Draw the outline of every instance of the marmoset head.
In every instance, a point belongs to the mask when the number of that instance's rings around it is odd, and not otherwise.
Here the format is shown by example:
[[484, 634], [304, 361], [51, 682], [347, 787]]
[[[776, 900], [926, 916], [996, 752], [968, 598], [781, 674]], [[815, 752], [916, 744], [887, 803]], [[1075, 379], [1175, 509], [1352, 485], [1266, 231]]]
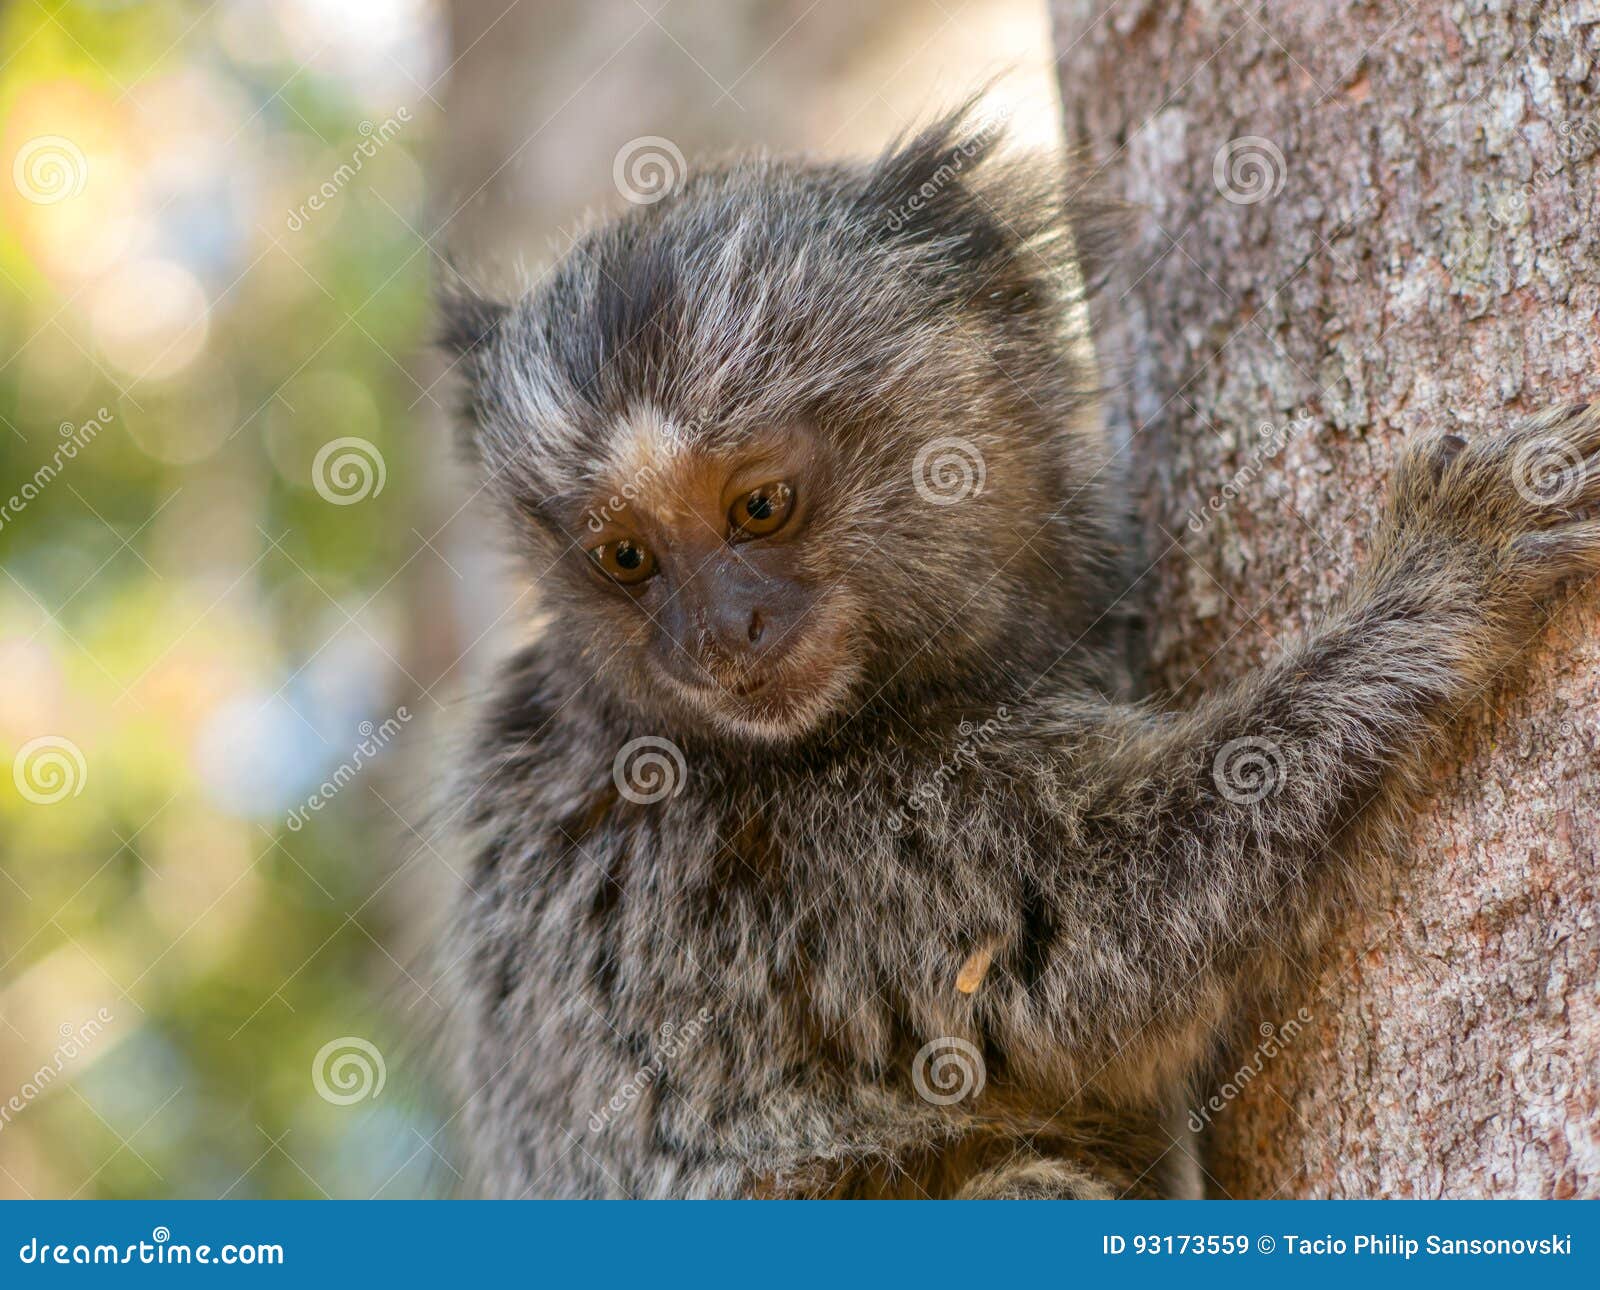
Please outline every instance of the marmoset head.
[[1070, 201], [1060, 166], [995, 156], [1001, 130], [961, 110], [864, 165], [757, 158], [690, 172], [673, 191], [589, 232], [515, 304], [497, 304], [457, 286], [444, 294], [445, 342], [461, 359], [470, 445], [539, 583], [550, 626], [575, 652], [585, 676], [657, 724], [767, 740], [797, 738], [864, 703], [966, 672], [1004, 668], [1042, 647], [1064, 648], [1063, 627], [1106, 560], [1097, 491], [1098, 436], [1083, 426], [1094, 377], [1083, 340], [1084, 259], [1096, 255], [1088, 203]]

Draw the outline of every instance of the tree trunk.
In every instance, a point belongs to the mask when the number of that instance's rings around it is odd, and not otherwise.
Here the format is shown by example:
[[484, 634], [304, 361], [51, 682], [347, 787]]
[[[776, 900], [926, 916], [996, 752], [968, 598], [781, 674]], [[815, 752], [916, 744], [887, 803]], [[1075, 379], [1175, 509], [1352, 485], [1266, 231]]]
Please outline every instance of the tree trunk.
[[[1315, 620], [1361, 560], [1384, 485], [1404, 436], [1443, 426], [1470, 436], [1554, 403], [1600, 396], [1600, 215], [1598, 197], [1600, 5], [1593, 0], [1387, 3], [1055, 0], [1055, 36], [1068, 130], [1119, 193], [1145, 209], [1124, 276], [1100, 305], [1112, 425], [1128, 444], [1150, 569], [1138, 588], [1150, 613], [1150, 681], [1181, 702], [1260, 663]], [[1409, 855], [1371, 905], [1340, 926], [1304, 997], [1262, 1023], [1263, 1047], [1225, 1060], [1204, 1159], [1213, 1194], [1237, 1196], [1568, 1196], [1600, 1194], [1600, 782], [1596, 596], [1573, 586], [1517, 674], [1479, 698], [1454, 745], [1438, 750], [1436, 798], [1416, 825]]]

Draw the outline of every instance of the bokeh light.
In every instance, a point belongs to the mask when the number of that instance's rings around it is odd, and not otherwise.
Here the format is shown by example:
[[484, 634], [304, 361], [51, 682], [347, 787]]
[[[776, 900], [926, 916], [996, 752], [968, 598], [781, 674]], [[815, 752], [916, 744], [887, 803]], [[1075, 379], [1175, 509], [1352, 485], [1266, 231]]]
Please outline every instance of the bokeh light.
[[[447, 1140], [460, 1100], [440, 1086], [435, 1045], [448, 1013], [435, 927], [462, 882], [425, 811], [461, 700], [499, 643], [538, 630], [540, 606], [503, 568], [460, 473], [451, 474], [444, 363], [426, 347], [428, 285], [443, 256], [422, 234], [444, 222], [473, 263], [527, 266], [569, 242], [582, 210], [615, 201], [612, 160], [625, 139], [670, 133], [690, 156], [744, 144], [861, 153], [1025, 56], [1033, 68], [994, 100], [1024, 141], [1048, 138], [1056, 122], [1043, 8], [1033, 0], [972, 0], [961, 6], [651, 5], [508, 5], [460, 0], [30, 0], [0, 15], [0, 543], [0, 1197], [413, 1196], [454, 1192], [465, 1168]], [[319, 1093], [315, 1063], [328, 1044], [353, 1040], [372, 1046], [383, 1060], [382, 1092], [343, 1105]]]
[[[404, 666], [407, 614], [383, 603], [396, 568], [385, 557], [422, 524], [404, 426], [412, 424], [430, 256], [418, 253], [427, 87], [443, 68], [436, 11], [427, 4], [29, 4], [0, 11], [0, 275], [0, 1085], [0, 1196], [426, 1195], [453, 1181], [430, 1151], [411, 1161], [441, 1119], [425, 1062], [410, 1060], [392, 1019], [440, 1012], [424, 946], [399, 954], [406, 830], [383, 803], [402, 802], [394, 747], [362, 760], [359, 781], [291, 829], [288, 817], [322, 781], [358, 756], [364, 723], [381, 724], [418, 693]], [[386, 491], [357, 506], [328, 506], [310, 477], [317, 449], [339, 435], [362, 435], [388, 452]], [[388, 1058], [382, 1098], [338, 1108], [316, 1096], [311, 1063], [325, 1041], [363, 1035]], [[403, 110], [412, 119], [302, 233], [286, 228], [284, 213], [318, 190], [362, 141], [364, 124]]]

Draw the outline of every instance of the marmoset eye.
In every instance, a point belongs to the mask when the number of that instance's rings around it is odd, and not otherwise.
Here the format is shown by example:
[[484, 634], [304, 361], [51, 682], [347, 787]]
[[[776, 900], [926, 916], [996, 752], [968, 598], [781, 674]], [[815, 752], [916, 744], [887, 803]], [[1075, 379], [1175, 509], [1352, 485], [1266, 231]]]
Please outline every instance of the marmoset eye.
[[654, 556], [648, 547], [632, 539], [626, 538], [592, 547], [587, 553], [601, 571], [615, 581], [624, 585], [636, 585], [652, 577], [657, 571], [657, 564]]
[[775, 481], [759, 486], [737, 500], [730, 510], [731, 540], [738, 540], [769, 535], [782, 528], [792, 513], [794, 502], [794, 490], [787, 482]]

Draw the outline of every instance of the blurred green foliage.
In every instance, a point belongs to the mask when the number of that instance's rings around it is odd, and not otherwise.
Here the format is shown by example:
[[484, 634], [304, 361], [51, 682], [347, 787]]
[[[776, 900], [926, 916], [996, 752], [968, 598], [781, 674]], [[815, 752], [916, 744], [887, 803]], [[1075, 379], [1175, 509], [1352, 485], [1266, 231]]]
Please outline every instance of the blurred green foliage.
[[[430, 1140], [445, 1118], [411, 1034], [436, 1031], [441, 1011], [431, 969], [394, 958], [408, 827], [391, 816], [385, 770], [422, 723], [406, 724], [369, 758], [359, 748], [418, 688], [407, 676], [403, 569], [418, 545], [415, 421], [430, 401], [417, 371], [431, 255], [418, 233], [430, 84], [443, 70], [436, 14], [416, 3], [344, 7], [333, 0], [206, 4], [28, 1], [0, 15], [0, 625], [0, 1196], [406, 1196], [449, 1188], [455, 1178]], [[354, 760], [360, 773], [299, 829], [285, 823], [324, 779]], [[384, 1068], [381, 1092], [370, 1056], [312, 1071], [325, 1044], [355, 1037], [373, 1046]], [[337, 438], [364, 441], [345, 464], [317, 454]], [[81, 1029], [103, 1007], [113, 1018], [99, 1033]]]

